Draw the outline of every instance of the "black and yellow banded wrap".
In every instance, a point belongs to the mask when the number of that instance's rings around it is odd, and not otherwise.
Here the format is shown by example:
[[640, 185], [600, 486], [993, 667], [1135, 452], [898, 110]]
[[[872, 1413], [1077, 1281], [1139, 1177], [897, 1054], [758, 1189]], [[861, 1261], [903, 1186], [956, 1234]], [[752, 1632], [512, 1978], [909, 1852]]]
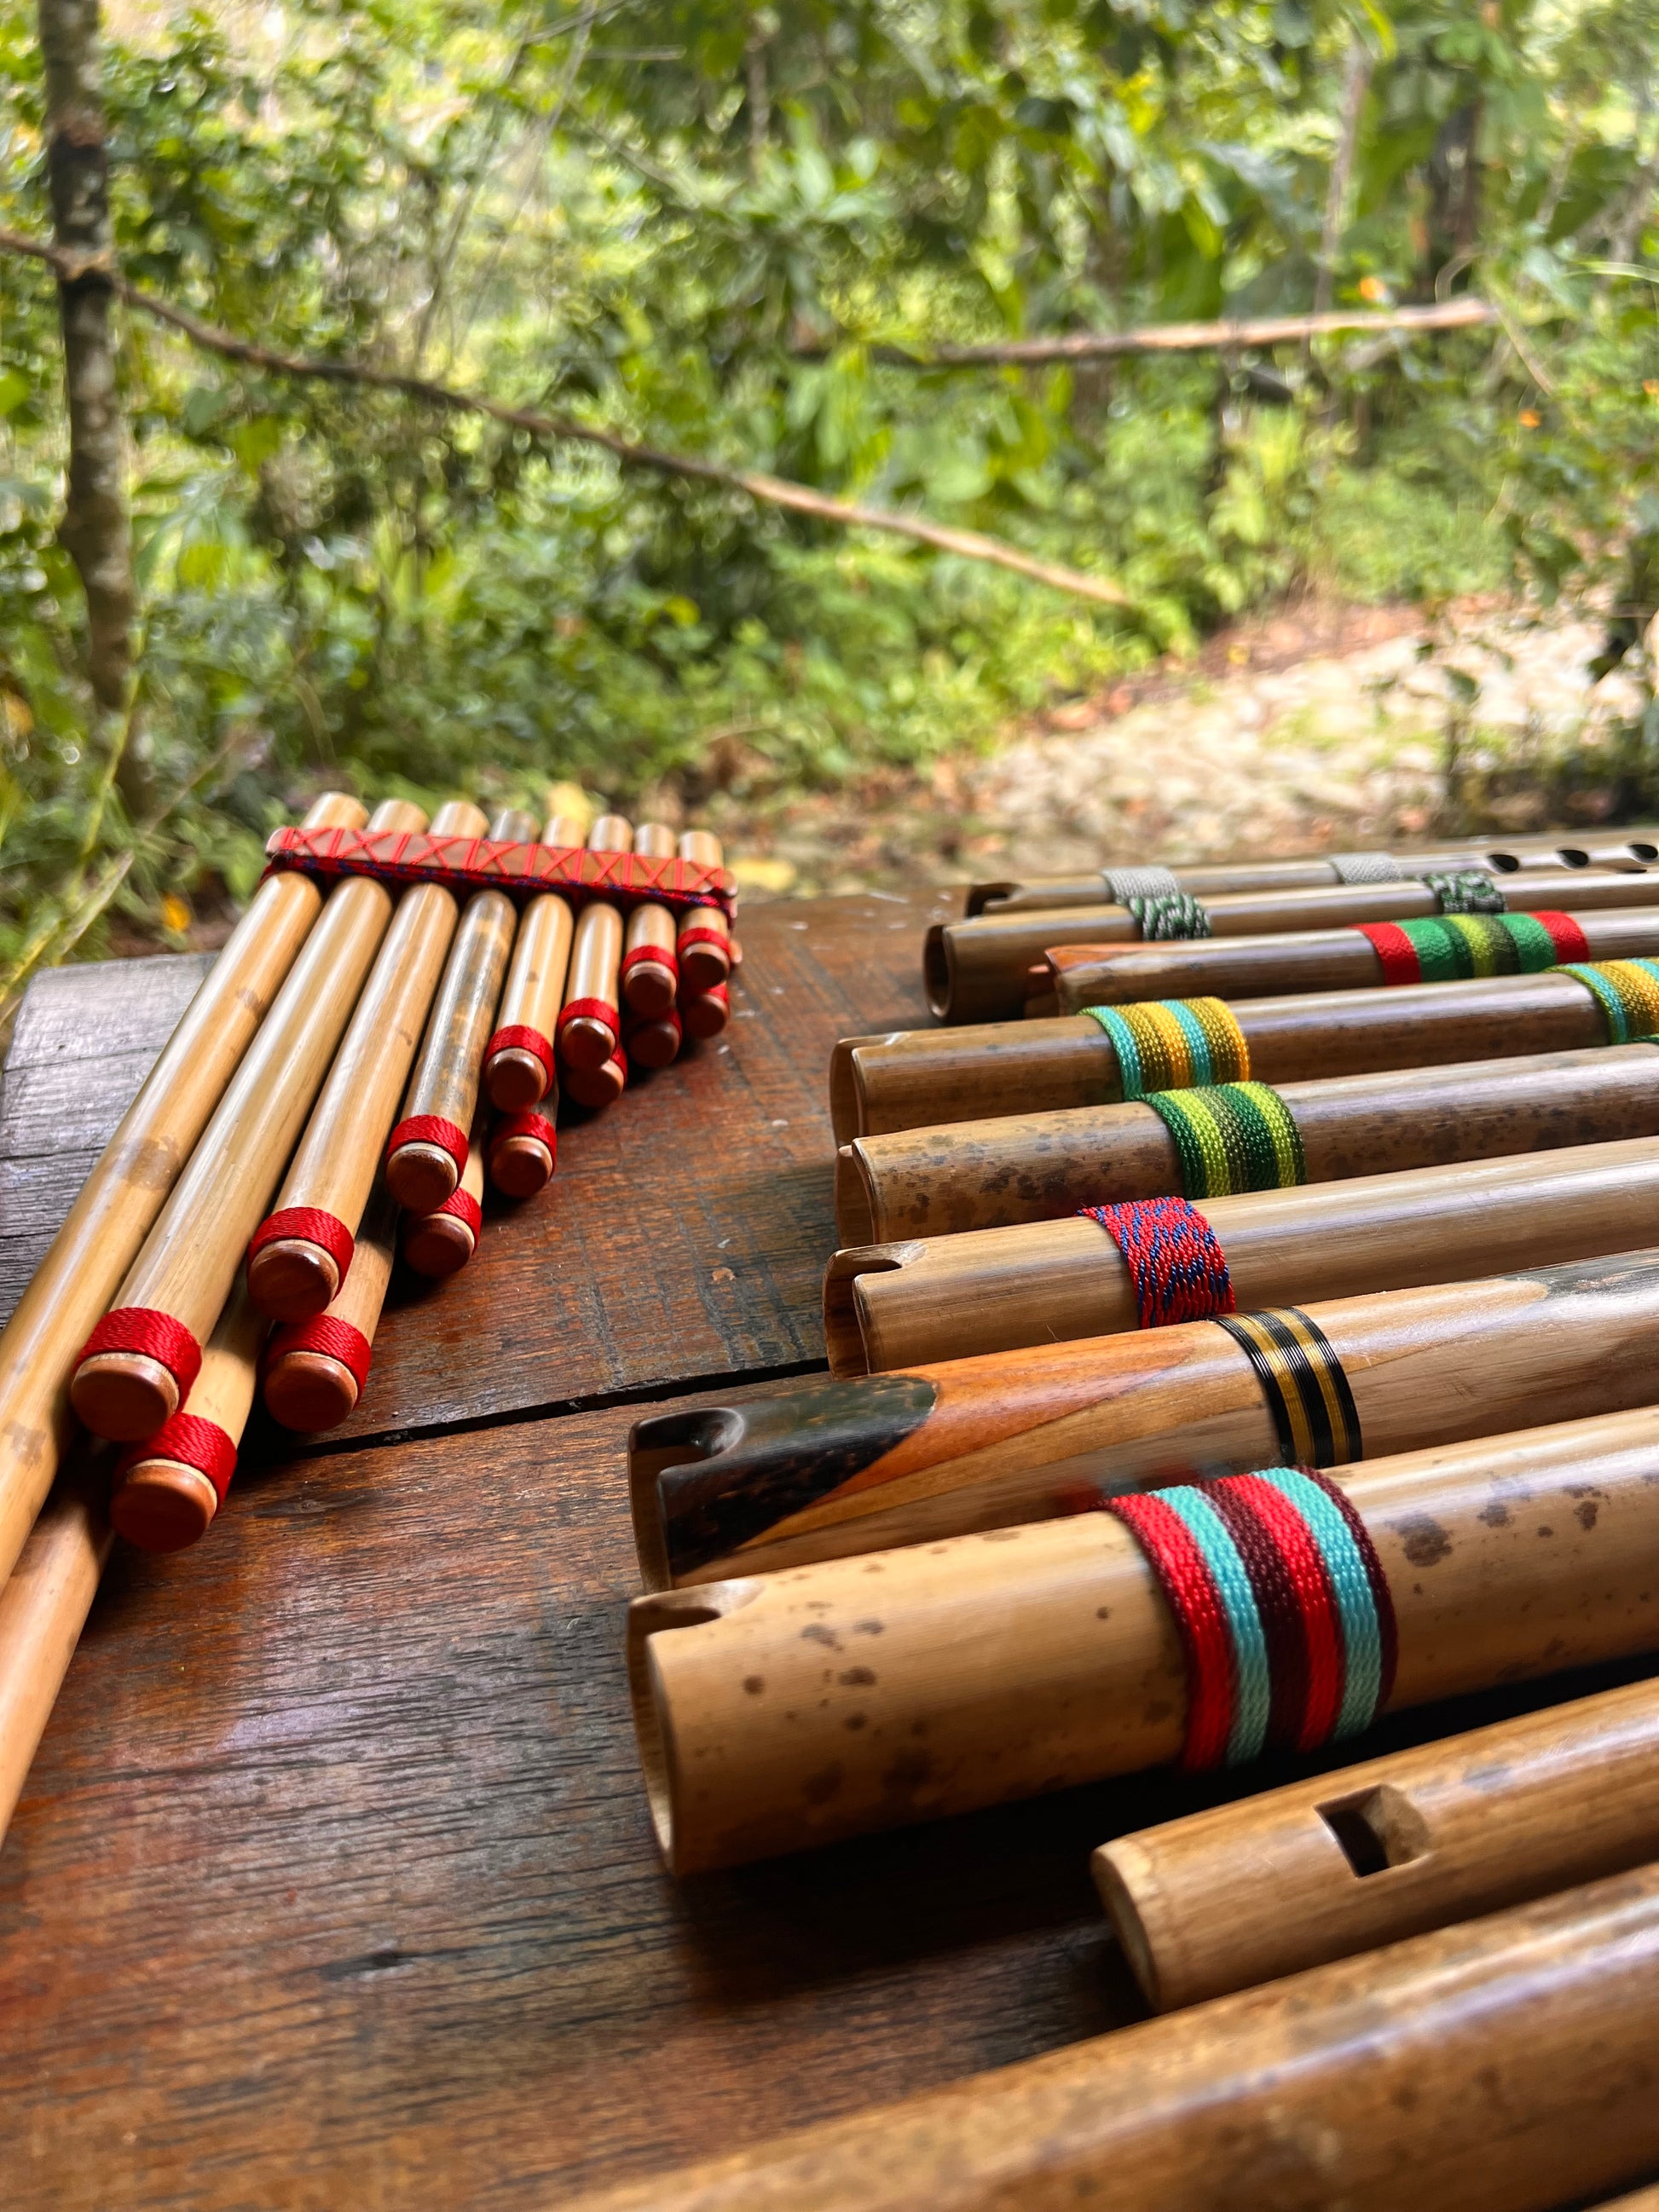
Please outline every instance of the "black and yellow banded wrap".
[[1263, 1083], [1246, 1082], [1151, 1093], [1145, 1102], [1163, 1119], [1176, 1148], [1184, 1197], [1193, 1201], [1253, 1191], [1293, 1187], [1307, 1180], [1303, 1146], [1293, 1117], [1279, 1093]]
[[1297, 1309], [1279, 1309], [1215, 1316], [1215, 1322], [1237, 1342], [1251, 1361], [1273, 1421], [1281, 1453], [1288, 1462], [1321, 1467], [1340, 1466], [1362, 1458], [1364, 1450], [1360, 1424], [1347, 1379], [1330, 1342], [1310, 1316]]

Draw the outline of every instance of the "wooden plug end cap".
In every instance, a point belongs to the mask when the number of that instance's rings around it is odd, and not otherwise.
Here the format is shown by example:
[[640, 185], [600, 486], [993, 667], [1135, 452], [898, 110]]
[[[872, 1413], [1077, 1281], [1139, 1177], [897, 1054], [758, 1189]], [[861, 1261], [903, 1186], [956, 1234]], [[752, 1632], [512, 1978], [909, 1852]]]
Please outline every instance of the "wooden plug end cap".
[[609, 1106], [620, 1097], [625, 1087], [625, 1079], [619, 1064], [613, 1059], [597, 1069], [568, 1069], [562, 1086], [564, 1094], [578, 1105], [596, 1109]]
[[649, 1019], [662, 1015], [673, 1006], [678, 981], [673, 969], [656, 963], [641, 961], [631, 967], [622, 986], [628, 1007], [639, 1016]]
[[340, 1273], [334, 1258], [320, 1246], [305, 1238], [281, 1238], [262, 1246], [247, 1264], [248, 1296], [258, 1311], [279, 1322], [295, 1322], [324, 1312], [339, 1291]]
[[403, 1254], [407, 1264], [417, 1273], [431, 1278], [442, 1278], [459, 1271], [471, 1258], [477, 1244], [472, 1231], [455, 1215], [437, 1212], [410, 1221], [404, 1235]]
[[460, 1176], [453, 1156], [441, 1146], [423, 1141], [411, 1141], [400, 1146], [388, 1157], [385, 1178], [391, 1194], [399, 1205], [413, 1214], [430, 1213], [445, 1204], [455, 1191]]
[[517, 1134], [503, 1139], [491, 1149], [489, 1163], [491, 1182], [502, 1194], [517, 1199], [528, 1198], [544, 1188], [554, 1172], [554, 1159], [550, 1147], [537, 1138]]
[[345, 1363], [325, 1352], [286, 1352], [266, 1369], [264, 1395], [266, 1412], [286, 1429], [297, 1429], [302, 1436], [315, 1436], [319, 1430], [337, 1428], [357, 1403], [357, 1379]]
[[617, 1032], [603, 1022], [591, 1016], [578, 1016], [562, 1026], [559, 1034], [559, 1051], [568, 1067], [574, 1071], [596, 1071], [614, 1055], [617, 1047]]
[[546, 1094], [548, 1081], [545, 1067], [535, 1054], [520, 1048], [506, 1048], [492, 1055], [484, 1066], [484, 1084], [491, 1103], [500, 1111], [524, 1111], [537, 1106]]
[[722, 1000], [706, 994], [695, 994], [682, 1000], [679, 1010], [681, 1022], [685, 1033], [700, 1041], [708, 1041], [720, 1035], [727, 1024], [730, 1012]]
[[629, 1058], [643, 1067], [654, 1070], [670, 1066], [678, 1054], [682, 1034], [677, 1024], [665, 1021], [654, 1021], [641, 1024], [630, 1033], [629, 1042]]
[[160, 1361], [143, 1353], [111, 1352], [95, 1354], [80, 1365], [70, 1385], [70, 1401], [75, 1413], [94, 1435], [116, 1442], [137, 1443], [153, 1436], [179, 1407], [179, 1391], [176, 1378]]
[[687, 948], [680, 957], [682, 987], [689, 994], [705, 992], [728, 981], [732, 963], [729, 954], [721, 945], [703, 942]]
[[130, 1468], [112, 1493], [110, 1519], [118, 1534], [138, 1547], [152, 1553], [173, 1553], [198, 1541], [216, 1516], [219, 1502], [212, 1482], [199, 1470], [169, 1459], [143, 1460]]

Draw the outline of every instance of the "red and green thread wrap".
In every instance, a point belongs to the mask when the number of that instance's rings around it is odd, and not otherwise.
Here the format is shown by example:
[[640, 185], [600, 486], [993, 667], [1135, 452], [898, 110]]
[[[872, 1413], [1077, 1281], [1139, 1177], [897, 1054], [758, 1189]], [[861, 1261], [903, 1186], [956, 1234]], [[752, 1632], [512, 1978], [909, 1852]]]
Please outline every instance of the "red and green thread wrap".
[[1187, 1670], [1188, 1710], [1181, 1765], [1189, 1771], [1246, 1764], [1269, 1750], [1307, 1751], [1368, 1728], [1391, 1694], [1397, 1662], [1397, 1627], [1386, 1574], [1364, 1522], [1338, 1485], [1310, 1468], [1277, 1467], [1197, 1486], [1181, 1486], [1110, 1499], [1103, 1508], [1129, 1529], [1148, 1559], [1175, 1616]]
[[1080, 1215], [1095, 1220], [1118, 1246], [1132, 1278], [1140, 1328], [1153, 1328], [1209, 1318], [1234, 1310], [1236, 1303], [1224, 1257], [1209, 1222], [1185, 1198], [1161, 1197], [1079, 1209]]
[[1378, 955], [1385, 986], [1469, 980], [1490, 975], [1540, 972], [1586, 957], [1589, 947], [1577, 919], [1562, 912], [1542, 911], [1510, 914], [1450, 914], [1439, 918], [1358, 925], [1358, 933], [1366, 938]]
[[1265, 1084], [1249, 1082], [1152, 1093], [1145, 1101], [1167, 1127], [1176, 1147], [1185, 1198], [1194, 1201], [1255, 1191], [1295, 1187], [1306, 1182], [1304, 1146], [1292, 1115], [1278, 1092]]

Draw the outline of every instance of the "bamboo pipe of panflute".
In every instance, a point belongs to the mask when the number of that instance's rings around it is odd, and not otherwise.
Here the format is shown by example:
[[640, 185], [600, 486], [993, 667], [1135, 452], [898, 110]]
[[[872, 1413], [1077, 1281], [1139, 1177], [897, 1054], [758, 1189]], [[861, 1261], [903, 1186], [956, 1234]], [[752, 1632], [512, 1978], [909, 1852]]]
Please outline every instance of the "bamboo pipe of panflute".
[[562, 1094], [576, 1105], [596, 1110], [610, 1106], [622, 1096], [627, 1085], [628, 1063], [620, 1046], [600, 1066], [579, 1068], [567, 1064], [562, 1073]]
[[[391, 918], [392, 898], [383, 883], [357, 876], [337, 885], [117, 1293], [114, 1307], [90, 1340], [124, 1336], [145, 1348], [93, 1349], [79, 1361], [70, 1387], [75, 1413], [94, 1433], [131, 1443], [150, 1437], [180, 1407], [203, 1341], [224, 1306], [254, 1228], [263, 1218], [325, 1077]], [[418, 832], [426, 817], [413, 805], [392, 800], [374, 810], [370, 830]]]
[[[1087, 1514], [639, 1598], [629, 1607], [629, 1657], [635, 1724], [657, 1835], [672, 1870], [687, 1875], [1127, 1773], [1175, 1760], [1183, 1745], [1189, 1692], [1181, 1636], [1156, 1571], [1126, 1525], [1105, 1513]], [[1653, 1649], [1659, 1644], [1659, 1409], [1651, 1407], [1343, 1467], [1330, 1472], [1370, 1534], [1392, 1596], [1399, 1650], [1389, 1711]]]
[[[278, 1322], [295, 1322], [325, 1311], [342, 1286], [341, 1250], [349, 1255], [406, 1084], [456, 928], [458, 903], [447, 886], [431, 882], [403, 890], [372, 969], [279, 1192], [273, 1213], [259, 1228], [247, 1267], [248, 1292], [258, 1311]], [[453, 802], [439, 809], [430, 825], [433, 836], [472, 839], [483, 835], [487, 817], [469, 802]], [[317, 1239], [331, 1223], [344, 1235], [331, 1247]], [[321, 1224], [305, 1218], [313, 1212], [329, 1218]]]
[[[623, 1085], [611, 1086], [609, 1070], [620, 1056], [622, 1028], [619, 977], [625, 935], [621, 909], [608, 900], [594, 898], [584, 906], [577, 918], [562, 1010], [557, 1025], [558, 1052], [565, 1091], [579, 1103], [593, 1106], [610, 1103]], [[626, 818], [614, 815], [599, 817], [590, 830], [586, 847], [594, 851], [628, 853], [633, 849], [633, 830]]]
[[[622, 996], [631, 1018], [624, 1026], [629, 1062], [651, 1070], [668, 1066], [678, 1055], [682, 1040], [682, 1025], [674, 1004], [678, 987], [678, 924], [668, 908], [654, 903], [638, 906], [628, 918], [621, 980]], [[650, 858], [672, 859], [677, 855], [676, 833], [665, 824], [641, 824], [635, 832], [635, 852]]]
[[1653, 2051], [1659, 2036], [1659, 1868], [1647, 1868], [1158, 2019], [687, 2168], [566, 2201], [565, 2212], [1543, 2212], [1639, 2181], [1659, 2160], [1659, 2106]]
[[[1308, 1183], [1659, 1133], [1659, 1073], [1650, 1042], [1287, 1084], [1278, 1093], [1297, 1127]], [[857, 1139], [838, 1152], [836, 1191], [838, 1240], [847, 1246], [966, 1231], [1060, 1217], [1092, 1205], [1182, 1193], [1182, 1171], [1173, 1134], [1152, 1106], [1138, 1102], [1034, 1115], [1013, 1115]]]
[[[569, 961], [574, 924], [568, 899], [550, 891], [529, 900], [520, 919], [501, 1000], [497, 1030], [486, 1054], [483, 1081], [492, 1104], [504, 1112], [525, 1112], [556, 1096], [553, 1040]], [[553, 816], [544, 825], [540, 841], [550, 847], [580, 848], [584, 843], [581, 825], [575, 817]]]
[[1147, 2002], [1159, 2012], [1206, 2000], [1641, 1865], [1654, 1856], [1659, 1832], [1659, 1681], [1644, 1680], [1304, 1780], [1118, 1838], [1096, 1850], [1091, 1865], [1104, 1907]]
[[[1607, 1018], [1591, 992], [1571, 975], [1558, 970], [1416, 988], [1299, 994], [1240, 1002], [1235, 1016], [1249, 1050], [1250, 1077], [1269, 1084], [1593, 1047], [1607, 1042]], [[1100, 1024], [1085, 1016], [954, 1030], [903, 1030], [844, 1039], [835, 1048], [830, 1064], [830, 1109], [836, 1142], [927, 1125], [1115, 1103], [1123, 1095], [1115, 1055]]]
[[486, 1166], [487, 1103], [479, 1100], [469, 1140], [467, 1158], [459, 1185], [441, 1206], [423, 1214], [406, 1213], [403, 1227], [401, 1252], [405, 1261], [416, 1273], [430, 1278], [443, 1278], [459, 1271], [474, 1256], [481, 1228], [481, 1207]]
[[[58, 1470], [72, 1425], [66, 1390], [78, 1353], [112, 1300], [323, 907], [319, 883], [296, 871], [283, 871], [262, 883], [99, 1159], [0, 1336], [0, 1583], [10, 1572]], [[306, 828], [360, 828], [368, 811], [345, 794], [327, 794], [303, 817]]]
[[[465, 1168], [464, 1149], [480, 1094], [484, 1052], [493, 1033], [518, 921], [513, 902], [504, 891], [489, 890], [471, 893], [463, 906], [399, 1121], [392, 1133], [384, 1170], [394, 1198], [414, 1214], [434, 1212], [456, 1191]], [[530, 815], [505, 809], [488, 824], [490, 837], [522, 842], [534, 840], [537, 826]]]
[[490, 1184], [507, 1198], [523, 1200], [538, 1193], [552, 1177], [556, 1160], [556, 1131], [554, 1121], [534, 1110], [502, 1115], [490, 1125], [486, 1142], [486, 1164]]
[[[682, 998], [696, 998], [728, 985], [732, 965], [729, 924], [719, 908], [693, 909], [681, 918], [678, 933], [678, 961]], [[701, 867], [720, 867], [725, 858], [720, 840], [708, 831], [690, 830], [680, 836], [678, 856], [684, 861]]]
[[364, 1213], [351, 1266], [343, 1285], [325, 1314], [276, 1330], [267, 1346], [261, 1389], [266, 1410], [284, 1427], [304, 1433], [317, 1433], [338, 1425], [355, 1410], [368, 1377], [372, 1349], [395, 1259], [398, 1210], [381, 1176], [376, 1182]]
[[[1479, 1276], [1637, 1249], [1659, 1240], [1659, 1139], [1643, 1138], [1532, 1155], [1406, 1170], [1207, 1200], [1197, 1206], [1222, 1248], [1239, 1311]], [[1135, 1328], [1139, 1325], [1133, 1279], [1118, 1246], [1094, 1218], [1085, 1216], [851, 1249], [835, 1255], [825, 1274], [823, 1310], [831, 1374], [846, 1376]]]
[[113, 1536], [106, 1509], [112, 1454], [108, 1447], [85, 1443], [69, 1457], [0, 1591], [0, 1839], [4, 1835], [92, 1603]]
[[[1386, 981], [1382, 959], [1370, 940], [1354, 928], [1338, 928], [1225, 941], [1201, 940], [1133, 947], [1057, 946], [1043, 956], [1027, 976], [1027, 1004], [1033, 1016], [1079, 1013], [1087, 1007], [1162, 998], [1210, 995], [1243, 1000], [1289, 992], [1309, 993], [1381, 987]], [[1645, 957], [1659, 955], [1659, 912], [1620, 908], [1568, 915], [1583, 935], [1586, 961]], [[1649, 880], [1659, 890], [1659, 873]]]
[[[184, 1419], [169, 1423], [155, 1437], [125, 1455], [115, 1473], [108, 1511], [117, 1533], [142, 1549], [162, 1553], [185, 1548], [204, 1535], [221, 1507], [234, 1470], [236, 1455], [254, 1401], [259, 1352], [268, 1324], [248, 1295], [245, 1276], [239, 1274], [223, 1312], [204, 1347], [201, 1369], [185, 1402]], [[209, 1424], [205, 1437], [196, 1425]]]
[[813, 1379], [774, 1395], [652, 1415], [635, 1425], [629, 1439], [631, 1507], [644, 1587], [659, 1590], [1052, 1518], [1161, 1481], [1243, 1472], [1278, 1461], [1318, 1466], [1412, 1451], [1540, 1423], [1630, 1408], [1659, 1400], [1659, 1249], [1479, 1279], [1319, 1302], [1253, 1318], [1255, 1357], [1219, 1322], [1205, 1321], [927, 1364], [872, 1376]]
[[[930, 926], [923, 945], [923, 980], [929, 1006], [937, 1018], [952, 1025], [1014, 1018], [1024, 1010], [1030, 975], [1061, 948], [1090, 947], [1097, 969], [1108, 947], [1142, 945], [1141, 925], [1126, 907], [1101, 905], [1055, 914], [992, 915]], [[1367, 939], [1345, 934], [1362, 923], [1437, 917], [1440, 900], [1430, 884], [1413, 879], [1291, 892], [1241, 893], [1205, 902], [1212, 936], [1204, 944], [1272, 936], [1277, 940], [1273, 951], [1255, 967], [1241, 959], [1240, 973], [1269, 972], [1260, 988], [1271, 991], [1273, 963], [1286, 961], [1285, 936], [1316, 934], [1320, 945], [1305, 957], [1322, 974], [1334, 962], [1340, 970], [1342, 949], [1358, 945], [1368, 957], [1318, 988], [1378, 981], [1382, 972]], [[1659, 873], [1601, 872], [1577, 873], [1570, 881], [1530, 871], [1510, 876], [1502, 886], [1510, 912], [1557, 908], [1565, 897], [1577, 915], [1611, 909], [1659, 909]], [[1287, 988], [1313, 988], [1288, 973]]]

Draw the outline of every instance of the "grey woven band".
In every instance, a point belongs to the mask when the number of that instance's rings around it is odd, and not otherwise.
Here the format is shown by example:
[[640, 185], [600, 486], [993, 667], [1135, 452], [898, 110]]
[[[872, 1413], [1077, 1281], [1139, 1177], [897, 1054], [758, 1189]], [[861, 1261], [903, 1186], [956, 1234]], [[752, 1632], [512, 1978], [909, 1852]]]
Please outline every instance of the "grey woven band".
[[1340, 884], [1377, 884], [1403, 880], [1406, 872], [1394, 855], [1384, 852], [1334, 854], [1328, 858]]
[[1103, 869], [1101, 874], [1110, 903], [1122, 904], [1133, 896], [1155, 896], [1177, 894], [1181, 887], [1175, 873], [1166, 867], [1153, 866]]

